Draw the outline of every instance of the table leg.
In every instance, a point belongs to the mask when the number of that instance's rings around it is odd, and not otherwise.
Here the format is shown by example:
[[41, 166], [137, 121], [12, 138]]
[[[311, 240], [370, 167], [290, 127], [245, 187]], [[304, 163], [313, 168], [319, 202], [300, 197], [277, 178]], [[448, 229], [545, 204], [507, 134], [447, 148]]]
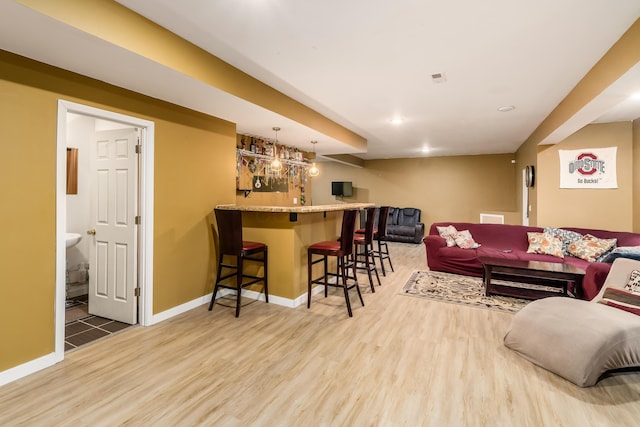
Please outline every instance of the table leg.
[[489, 266], [485, 265], [483, 267], [483, 281], [485, 288], [485, 296], [489, 296], [490, 294], [489, 290], [491, 278], [491, 269]]

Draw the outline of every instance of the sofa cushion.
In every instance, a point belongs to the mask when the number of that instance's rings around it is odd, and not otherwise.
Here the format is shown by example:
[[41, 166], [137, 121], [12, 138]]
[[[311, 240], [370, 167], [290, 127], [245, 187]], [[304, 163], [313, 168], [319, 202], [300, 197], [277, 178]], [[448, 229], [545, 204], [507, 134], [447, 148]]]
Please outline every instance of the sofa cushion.
[[586, 234], [579, 240], [572, 243], [568, 246], [568, 252], [572, 255], [590, 262], [595, 262], [600, 257], [606, 254], [616, 246], [617, 239], [600, 239], [590, 234]]
[[398, 223], [399, 208], [391, 207], [393, 208], [390, 208], [388, 217], [388, 221], [387, 223], [388, 227], [392, 225], [397, 225]]
[[398, 215], [396, 224], [402, 226], [410, 226], [412, 227], [417, 225], [420, 221], [421, 210], [414, 208], [402, 208], [398, 210]]
[[413, 237], [416, 233], [416, 228], [417, 227], [413, 226], [392, 225], [387, 227], [387, 235], [394, 236], [408, 236]]
[[564, 258], [564, 254], [562, 249], [563, 245], [563, 240], [560, 235], [535, 232], [527, 232], [529, 247], [526, 253], [545, 254], [561, 258]]

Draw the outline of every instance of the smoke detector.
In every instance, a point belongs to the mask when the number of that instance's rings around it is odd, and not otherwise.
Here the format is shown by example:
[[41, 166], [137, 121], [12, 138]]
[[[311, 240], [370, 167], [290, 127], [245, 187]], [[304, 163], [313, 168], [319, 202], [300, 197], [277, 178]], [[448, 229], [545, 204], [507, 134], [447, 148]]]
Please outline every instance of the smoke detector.
[[431, 74], [431, 76], [433, 83], [442, 83], [446, 82], [446, 77], [444, 73], [433, 73], [435, 74]]

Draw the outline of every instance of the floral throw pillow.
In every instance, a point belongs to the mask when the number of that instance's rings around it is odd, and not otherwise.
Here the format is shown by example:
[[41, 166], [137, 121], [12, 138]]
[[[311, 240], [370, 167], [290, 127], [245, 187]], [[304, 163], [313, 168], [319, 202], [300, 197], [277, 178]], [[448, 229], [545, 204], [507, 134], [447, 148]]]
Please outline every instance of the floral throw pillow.
[[454, 236], [458, 232], [454, 226], [451, 225], [443, 227], [441, 226], [436, 226], [437, 229], [440, 236], [446, 240], [446, 244], [448, 247], [452, 247], [456, 245], [455, 239]]
[[551, 234], [535, 232], [527, 232], [529, 244], [527, 251], [527, 253], [543, 254], [550, 255], [561, 258], [564, 258], [564, 254], [562, 248], [563, 241], [561, 236], [555, 234]]
[[557, 228], [547, 227], [543, 229], [543, 233], [557, 235], [561, 237], [563, 242], [562, 248], [564, 255], [570, 255], [568, 251], [568, 246], [572, 243], [581, 239], [583, 236], [579, 233], [573, 231]]
[[454, 240], [456, 245], [464, 249], [477, 248], [481, 245], [475, 242], [469, 230], [463, 230], [458, 232], [454, 236]]
[[601, 256], [606, 254], [615, 247], [618, 239], [601, 239], [589, 234], [585, 234], [582, 239], [572, 243], [569, 245], [568, 250], [569, 254], [585, 260], [589, 262], [594, 262]]

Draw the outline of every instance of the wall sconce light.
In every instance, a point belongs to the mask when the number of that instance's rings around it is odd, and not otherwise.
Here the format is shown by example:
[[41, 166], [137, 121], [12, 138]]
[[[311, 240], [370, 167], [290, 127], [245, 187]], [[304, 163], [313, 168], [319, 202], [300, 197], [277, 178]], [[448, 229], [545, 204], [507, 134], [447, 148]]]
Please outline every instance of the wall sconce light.
[[314, 177], [319, 175], [319, 171], [315, 164], [315, 143], [316, 145], [318, 141], [311, 141], [313, 147], [314, 161], [312, 164], [312, 166], [309, 170], [308, 172], [309, 176]]
[[273, 172], [280, 172], [282, 169], [282, 164], [278, 158], [277, 147], [278, 142], [277, 133], [282, 128], [278, 127], [273, 127], [272, 129], [274, 130], [276, 135], [275, 139], [274, 150], [274, 158], [271, 163], [270, 167]]

